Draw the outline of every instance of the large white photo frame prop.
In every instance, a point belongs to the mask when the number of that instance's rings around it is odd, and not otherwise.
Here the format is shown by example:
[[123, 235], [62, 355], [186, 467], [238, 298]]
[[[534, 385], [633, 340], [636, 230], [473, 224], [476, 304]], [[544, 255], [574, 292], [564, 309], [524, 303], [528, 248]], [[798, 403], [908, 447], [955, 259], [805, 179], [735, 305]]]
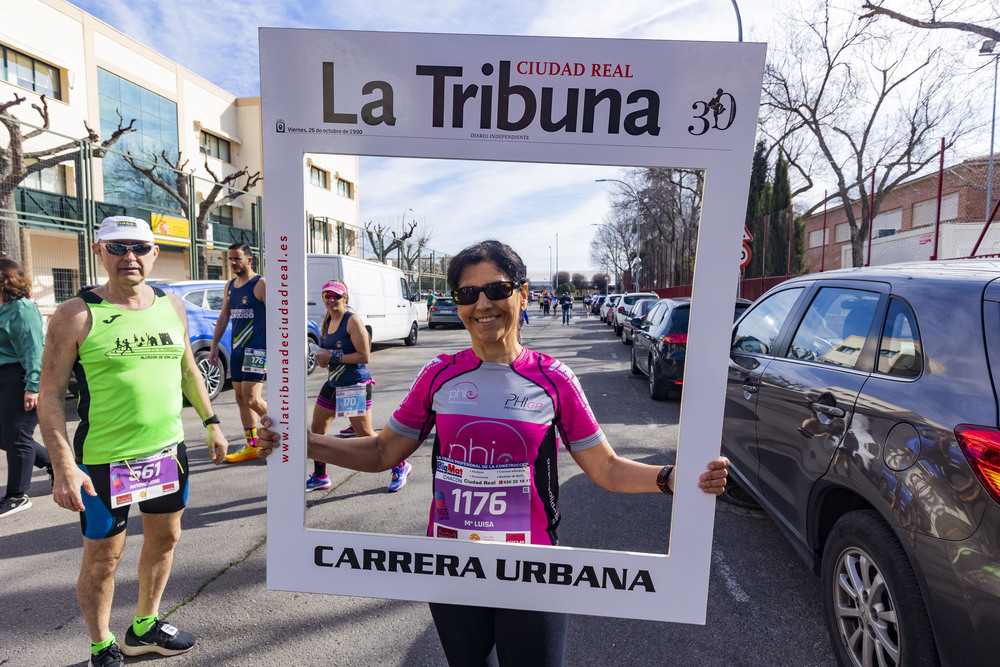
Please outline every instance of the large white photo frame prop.
[[[705, 624], [715, 499], [697, 489], [697, 477], [719, 453], [731, 325], [765, 53], [764, 44], [685, 42], [334, 31], [261, 28], [260, 37], [268, 346], [268, 407], [286, 444], [268, 460], [267, 585], [270, 589], [529, 609]], [[468, 542], [454, 540], [305, 529], [305, 401], [305, 266], [304, 153], [706, 169], [693, 296], [697, 304], [722, 304], [694, 309], [690, 325], [669, 555]], [[555, 128], [575, 96], [575, 127]], [[507, 581], [517, 564], [529, 580]]]

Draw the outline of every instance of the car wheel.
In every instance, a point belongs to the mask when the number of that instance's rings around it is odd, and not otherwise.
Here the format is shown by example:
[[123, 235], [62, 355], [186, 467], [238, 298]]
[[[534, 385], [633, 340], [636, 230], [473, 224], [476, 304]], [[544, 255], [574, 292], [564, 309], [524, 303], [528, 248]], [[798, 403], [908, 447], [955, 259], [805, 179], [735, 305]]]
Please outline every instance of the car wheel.
[[624, 328], [622, 328], [621, 335], [621, 340], [623, 344], [627, 345], [631, 345], [632, 343], [631, 339], [628, 337], [624, 330]]
[[824, 613], [834, 650], [841, 665], [928, 665], [939, 664], [930, 623], [916, 577], [904, 551], [891, 529], [873, 511], [854, 511], [843, 516], [833, 528], [825, 545], [821, 567]]
[[203, 377], [208, 394], [210, 400], [214, 400], [221, 393], [224, 382], [223, 368], [220, 361], [220, 366], [213, 366], [209, 361], [209, 350], [203, 349], [195, 353], [195, 358], [196, 364]]
[[433, 330], [436, 326], [436, 324], [434, 323], [428, 322], [427, 328], [430, 330]]
[[616, 323], [613, 327], [613, 332], [616, 337], [623, 336], [623, 326], [618, 326]]
[[307, 375], [311, 375], [316, 369], [317, 365], [314, 354], [309, 348], [309, 343], [317, 343], [311, 338], [307, 337], [307, 354], [306, 367]]
[[636, 362], [636, 356], [634, 344], [631, 350], [630, 356], [631, 366], [631, 373], [634, 375], [641, 375], [642, 373]]
[[405, 346], [412, 346], [416, 345], [418, 336], [418, 326], [416, 322], [414, 322], [411, 327], [410, 333], [404, 340]]
[[659, 401], [665, 400], [669, 398], [669, 389], [664, 386], [662, 381], [658, 380], [657, 377], [652, 359], [649, 360], [649, 371], [648, 375], [649, 385], [649, 394], [651, 399]]

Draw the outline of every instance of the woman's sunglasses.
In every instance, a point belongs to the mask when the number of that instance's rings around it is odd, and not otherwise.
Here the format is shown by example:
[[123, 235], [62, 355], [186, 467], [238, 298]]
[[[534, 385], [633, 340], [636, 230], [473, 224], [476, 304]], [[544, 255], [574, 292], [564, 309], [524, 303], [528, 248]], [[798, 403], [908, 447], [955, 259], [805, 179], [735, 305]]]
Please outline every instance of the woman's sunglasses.
[[331, 291], [323, 291], [322, 295], [324, 299], [328, 299], [336, 301], [341, 299], [344, 295]]
[[111, 242], [105, 242], [103, 245], [109, 253], [115, 256], [124, 256], [130, 249], [136, 257], [143, 256], [151, 252], [154, 246], [148, 243], [127, 244]]
[[456, 289], [451, 292], [452, 296], [458, 305], [473, 305], [478, 301], [480, 293], [485, 294], [488, 300], [496, 301], [508, 298], [512, 295], [515, 289], [520, 284], [513, 281], [498, 281], [479, 287], [468, 286]]

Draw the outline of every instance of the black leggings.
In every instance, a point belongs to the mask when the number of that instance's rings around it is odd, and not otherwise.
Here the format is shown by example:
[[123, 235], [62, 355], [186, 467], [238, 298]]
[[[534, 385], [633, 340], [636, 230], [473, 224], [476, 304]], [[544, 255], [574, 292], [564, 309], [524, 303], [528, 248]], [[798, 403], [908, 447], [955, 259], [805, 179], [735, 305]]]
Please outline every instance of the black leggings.
[[561, 613], [504, 609], [430, 603], [430, 610], [450, 667], [476, 667], [489, 664], [488, 658], [495, 644], [500, 666], [538, 666], [553, 667], [563, 665], [568, 619], [568, 615]]

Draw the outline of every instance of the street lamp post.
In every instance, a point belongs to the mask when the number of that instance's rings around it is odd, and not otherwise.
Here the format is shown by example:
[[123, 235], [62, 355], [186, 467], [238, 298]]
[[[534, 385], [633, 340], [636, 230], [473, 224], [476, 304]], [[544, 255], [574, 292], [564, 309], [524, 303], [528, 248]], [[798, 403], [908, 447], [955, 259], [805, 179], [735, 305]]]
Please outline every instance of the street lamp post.
[[[556, 242], [555, 263], [555, 274], [553, 277], [553, 284], [558, 282], [559, 264], [559, 247], [558, 245], [559, 235], [557, 232], [555, 235]], [[556, 289], [557, 285], [555, 284], [553, 286], [553, 294], [555, 294]]]
[[551, 290], [551, 283], [553, 280], [553, 275], [552, 271], [553, 263], [552, 247], [551, 243], [548, 247], [550, 256], [549, 268], [550, 288]]
[[639, 283], [638, 279], [641, 262], [639, 250], [640, 250], [640, 232], [641, 210], [642, 205], [641, 200], [636, 190], [628, 183], [618, 179], [595, 179], [595, 182], [616, 182], [623, 185], [631, 191], [635, 198], [637, 205], [635, 237], [635, 245], [636, 255], [633, 272], [633, 284], [637, 292], [639, 288]]
[[988, 171], [988, 176], [985, 220], [989, 219], [993, 203], [992, 200], [992, 190], [994, 170], [994, 143], [996, 120], [997, 87], [998, 61], [1000, 61], [1000, 53], [994, 53], [994, 49], [997, 44], [997, 40], [986, 40], [982, 45], [980, 51], [980, 56], [992, 57], [994, 60], [994, 78], [993, 101], [991, 116], [991, 128], [990, 153]]

